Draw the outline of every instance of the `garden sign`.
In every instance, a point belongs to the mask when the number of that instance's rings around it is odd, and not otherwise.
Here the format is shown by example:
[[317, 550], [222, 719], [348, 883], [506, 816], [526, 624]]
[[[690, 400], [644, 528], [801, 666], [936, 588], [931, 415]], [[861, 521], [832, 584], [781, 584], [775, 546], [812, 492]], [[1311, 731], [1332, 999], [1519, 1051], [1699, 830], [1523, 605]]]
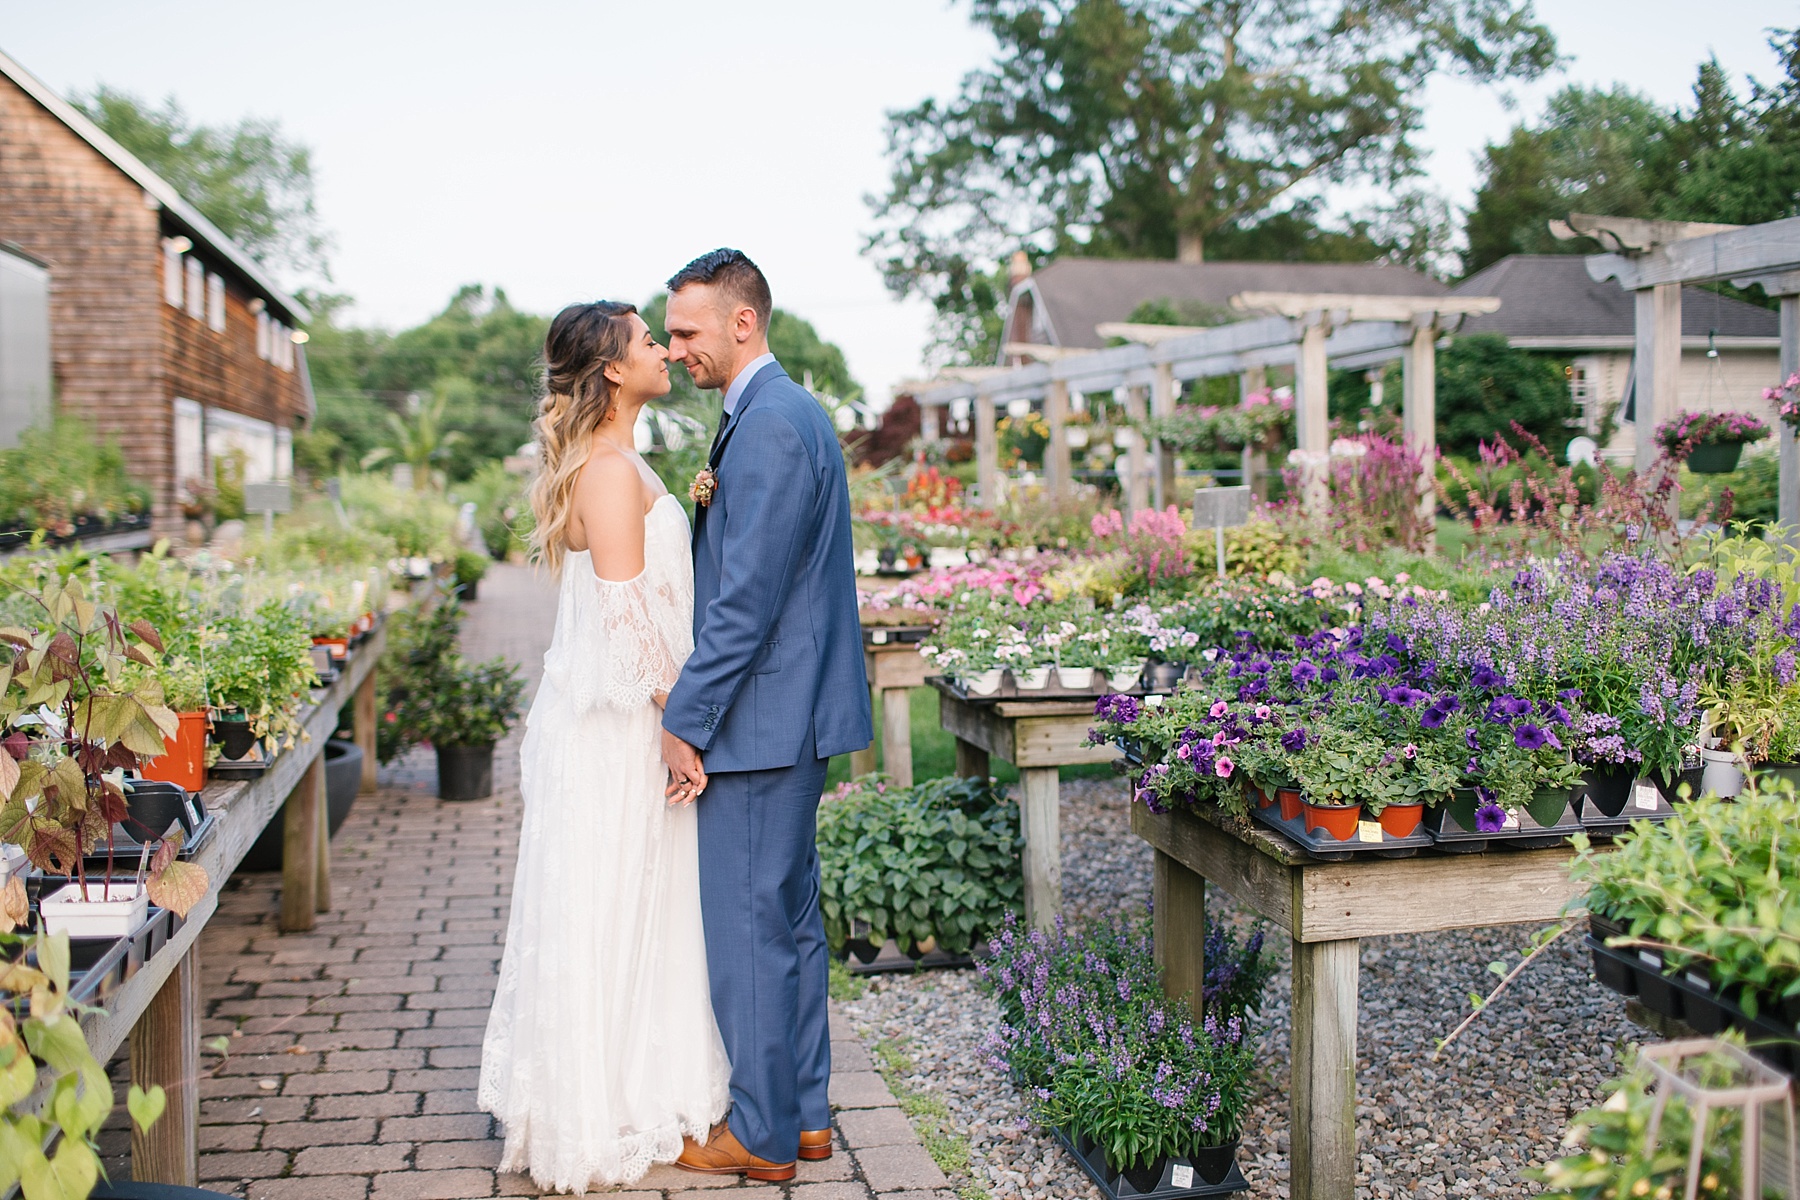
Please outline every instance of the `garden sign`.
[[1225, 528], [1239, 526], [1248, 523], [1251, 506], [1251, 490], [1248, 485], [1227, 487], [1209, 487], [1197, 489], [1195, 494], [1192, 527], [1198, 529], [1210, 525], [1215, 529], [1217, 569], [1219, 578], [1225, 578]]

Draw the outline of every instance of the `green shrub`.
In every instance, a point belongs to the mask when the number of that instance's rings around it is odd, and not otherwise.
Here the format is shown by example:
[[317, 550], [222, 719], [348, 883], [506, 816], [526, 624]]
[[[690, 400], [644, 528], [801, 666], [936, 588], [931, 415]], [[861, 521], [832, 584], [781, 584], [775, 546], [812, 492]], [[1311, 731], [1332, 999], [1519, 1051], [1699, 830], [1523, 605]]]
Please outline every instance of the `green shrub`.
[[987, 781], [951, 777], [902, 788], [865, 776], [825, 799], [819, 810], [818, 837], [822, 882], [822, 905], [829, 945], [841, 952], [855, 922], [867, 922], [866, 939], [878, 945], [892, 937], [905, 949], [933, 937], [946, 952], [964, 953], [1021, 904], [1023, 889], [1020, 861], [1022, 842], [1017, 804]]
[[1564, 421], [1576, 415], [1562, 360], [1509, 346], [1505, 337], [1496, 333], [1457, 337], [1437, 356], [1436, 377], [1438, 440], [1443, 453], [1469, 457], [1476, 456], [1479, 443], [1502, 438], [1517, 443], [1513, 426], [1516, 422], [1558, 454], [1571, 433]]
[[77, 517], [94, 517], [104, 520], [149, 511], [149, 495], [144, 487], [127, 478], [123, 454], [112, 440], [102, 441], [85, 421], [66, 413], [22, 432], [17, 447], [0, 451], [0, 531], [44, 529], [53, 536], [66, 536], [74, 532]]

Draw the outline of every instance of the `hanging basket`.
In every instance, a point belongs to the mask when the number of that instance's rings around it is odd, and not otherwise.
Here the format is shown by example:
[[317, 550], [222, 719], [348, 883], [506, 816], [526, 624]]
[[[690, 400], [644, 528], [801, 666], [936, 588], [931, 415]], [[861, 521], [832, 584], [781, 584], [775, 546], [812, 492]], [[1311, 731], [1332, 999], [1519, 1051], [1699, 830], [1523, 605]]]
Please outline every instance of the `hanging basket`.
[[1696, 474], [1712, 475], [1729, 473], [1737, 469], [1743, 449], [1743, 442], [1715, 442], [1699, 444], [1692, 450], [1685, 463], [1689, 471]]

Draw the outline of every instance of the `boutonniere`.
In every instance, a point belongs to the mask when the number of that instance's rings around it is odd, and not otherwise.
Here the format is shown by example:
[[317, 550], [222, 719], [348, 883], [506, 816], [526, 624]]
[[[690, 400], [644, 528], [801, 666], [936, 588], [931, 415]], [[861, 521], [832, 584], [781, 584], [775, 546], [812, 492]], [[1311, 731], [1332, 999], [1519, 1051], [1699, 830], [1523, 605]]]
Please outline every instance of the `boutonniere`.
[[718, 478], [711, 468], [702, 468], [696, 475], [689, 489], [690, 498], [701, 507], [709, 507], [718, 487]]

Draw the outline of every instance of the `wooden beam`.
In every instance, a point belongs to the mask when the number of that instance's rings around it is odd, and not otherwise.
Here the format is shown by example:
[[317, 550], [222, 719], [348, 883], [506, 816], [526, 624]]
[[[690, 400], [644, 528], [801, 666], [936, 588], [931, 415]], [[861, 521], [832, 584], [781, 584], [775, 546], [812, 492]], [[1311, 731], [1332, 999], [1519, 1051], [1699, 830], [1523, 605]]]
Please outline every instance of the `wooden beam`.
[[1638, 255], [1604, 254], [1587, 257], [1589, 275], [1597, 281], [1615, 277], [1626, 290], [1636, 290], [1668, 283], [1695, 283], [1781, 273], [1800, 269], [1800, 217], [1793, 217], [1729, 231], [1675, 241]]
[[1003, 356], [1012, 357], [1028, 357], [1040, 362], [1058, 362], [1065, 359], [1079, 357], [1096, 353], [1096, 349], [1081, 347], [1066, 347], [1044, 344], [1020, 342], [1006, 342], [1002, 349]]
[[1153, 944], [1157, 965], [1161, 968], [1165, 993], [1172, 999], [1187, 997], [1196, 1024], [1202, 1020], [1205, 969], [1204, 948], [1206, 934], [1205, 913], [1206, 880], [1161, 850], [1153, 850], [1152, 903]]
[[[1152, 493], [1153, 504], [1160, 509], [1171, 503], [1175, 490], [1175, 455], [1172, 447], [1165, 447], [1159, 439], [1152, 443], [1154, 474]], [[1172, 414], [1175, 409], [1174, 376], [1171, 364], [1165, 361], [1157, 364], [1151, 391], [1151, 416], [1162, 417]]]
[[1641, 472], [1649, 469], [1661, 454], [1653, 436], [1657, 425], [1673, 417], [1679, 405], [1681, 294], [1679, 283], [1666, 283], [1636, 291], [1635, 344], [1633, 364], [1636, 465]]
[[1315, 511], [1322, 511], [1326, 497], [1325, 474], [1330, 444], [1328, 405], [1328, 361], [1325, 345], [1328, 329], [1326, 319], [1321, 313], [1308, 322], [1300, 343], [1295, 406], [1297, 448], [1302, 455], [1303, 503]]
[[373, 793], [378, 787], [378, 716], [376, 686], [376, 672], [371, 670], [355, 691], [353, 702], [353, 735], [355, 743], [362, 751], [363, 755], [358, 795]]
[[990, 757], [986, 751], [958, 737], [955, 741], [955, 774], [961, 778], [984, 780], [991, 778]]
[[323, 806], [324, 776], [322, 752], [307, 767], [283, 808], [284, 831], [283, 870], [280, 928], [283, 932], [298, 932], [312, 929], [316, 921], [319, 841], [319, 808]]
[[974, 395], [973, 416], [977, 467], [977, 491], [979, 504], [990, 509], [997, 505], [998, 451], [995, 404], [992, 393], [985, 388]]
[[1045, 414], [1048, 436], [1044, 457], [1044, 467], [1050, 497], [1053, 501], [1065, 498], [1071, 494], [1071, 454], [1067, 439], [1067, 419], [1069, 407], [1069, 384], [1064, 380], [1059, 379], [1051, 382], [1045, 397]]
[[[1419, 516], [1429, 531], [1433, 527], [1436, 510], [1435, 474], [1436, 457], [1435, 404], [1435, 352], [1438, 330], [1435, 321], [1427, 321], [1414, 329], [1413, 336], [1403, 361], [1403, 421], [1404, 441], [1420, 456], [1421, 470], [1417, 485], [1417, 500]], [[1435, 539], [1428, 533], [1427, 551], [1432, 550]]]
[[167, 1109], [147, 1133], [133, 1124], [131, 1142], [132, 1177], [136, 1181], [190, 1187], [197, 1186], [197, 1138], [199, 1097], [200, 977], [197, 940], [189, 945], [130, 1032], [130, 1080], [147, 1091], [158, 1084], [164, 1089]]
[[[1791, 543], [1800, 533], [1800, 443], [1793, 428], [1778, 419], [1776, 425], [1780, 458], [1778, 492], [1778, 520]], [[1781, 339], [1780, 364], [1780, 383], [1800, 372], [1800, 295], [1790, 293], [1780, 295], [1779, 326]]]
[[1132, 831], [1158, 850], [1219, 887], [1288, 932], [1295, 930], [1297, 882], [1289, 867], [1241, 839], [1191, 815], [1174, 813], [1153, 814], [1136, 802], [1129, 809]]
[[1499, 311], [1501, 298], [1489, 296], [1402, 296], [1355, 294], [1270, 292], [1254, 291], [1237, 294], [1231, 301], [1232, 307], [1249, 312], [1267, 312], [1290, 318], [1304, 318], [1313, 312], [1339, 313], [1338, 322], [1411, 322], [1422, 314], [1478, 315]]
[[1579, 237], [1586, 237], [1598, 242], [1611, 252], [1647, 251], [1657, 247], [1696, 237], [1742, 229], [1740, 225], [1609, 216], [1571, 212], [1566, 220], [1549, 220], [1550, 233], [1558, 240], [1572, 240]]
[[1295, 1200], [1338, 1200], [1355, 1195], [1356, 1173], [1356, 1035], [1359, 975], [1359, 942], [1352, 940], [1292, 944], [1291, 1135], [1289, 1194]]
[[[1250, 487], [1253, 495], [1259, 501], [1266, 501], [1268, 485], [1267, 478], [1268, 471], [1267, 454], [1262, 448], [1247, 445], [1242, 449], [1241, 459], [1242, 483]], [[1263, 364], [1246, 367], [1240, 374], [1239, 382], [1240, 404], [1246, 404], [1250, 397], [1267, 389], [1267, 370]]]
[[1050, 930], [1060, 912], [1062, 900], [1060, 863], [1059, 774], [1057, 767], [1021, 767], [1021, 821], [1024, 840], [1023, 860], [1026, 919], [1035, 928]]
[[881, 718], [883, 756], [886, 773], [901, 787], [911, 787], [914, 781], [913, 772], [910, 712], [910, 689], [902, 687], [881, 689], [879, 693]]
[[[1124, 489], [1127, 513], [1143, 509], [1148, 505], [1150, 492], [1149, 468], [1150, 456], [1147, 441], [1137, 428], [1127, 430], [1129, 442], [1126, 452], [1127, 481]], [[1125, 406], [1128, 419], [1136, 423], [1145, 419], [1148, 400], [1148, 387], [1134, 386], [1126, 390]]]

